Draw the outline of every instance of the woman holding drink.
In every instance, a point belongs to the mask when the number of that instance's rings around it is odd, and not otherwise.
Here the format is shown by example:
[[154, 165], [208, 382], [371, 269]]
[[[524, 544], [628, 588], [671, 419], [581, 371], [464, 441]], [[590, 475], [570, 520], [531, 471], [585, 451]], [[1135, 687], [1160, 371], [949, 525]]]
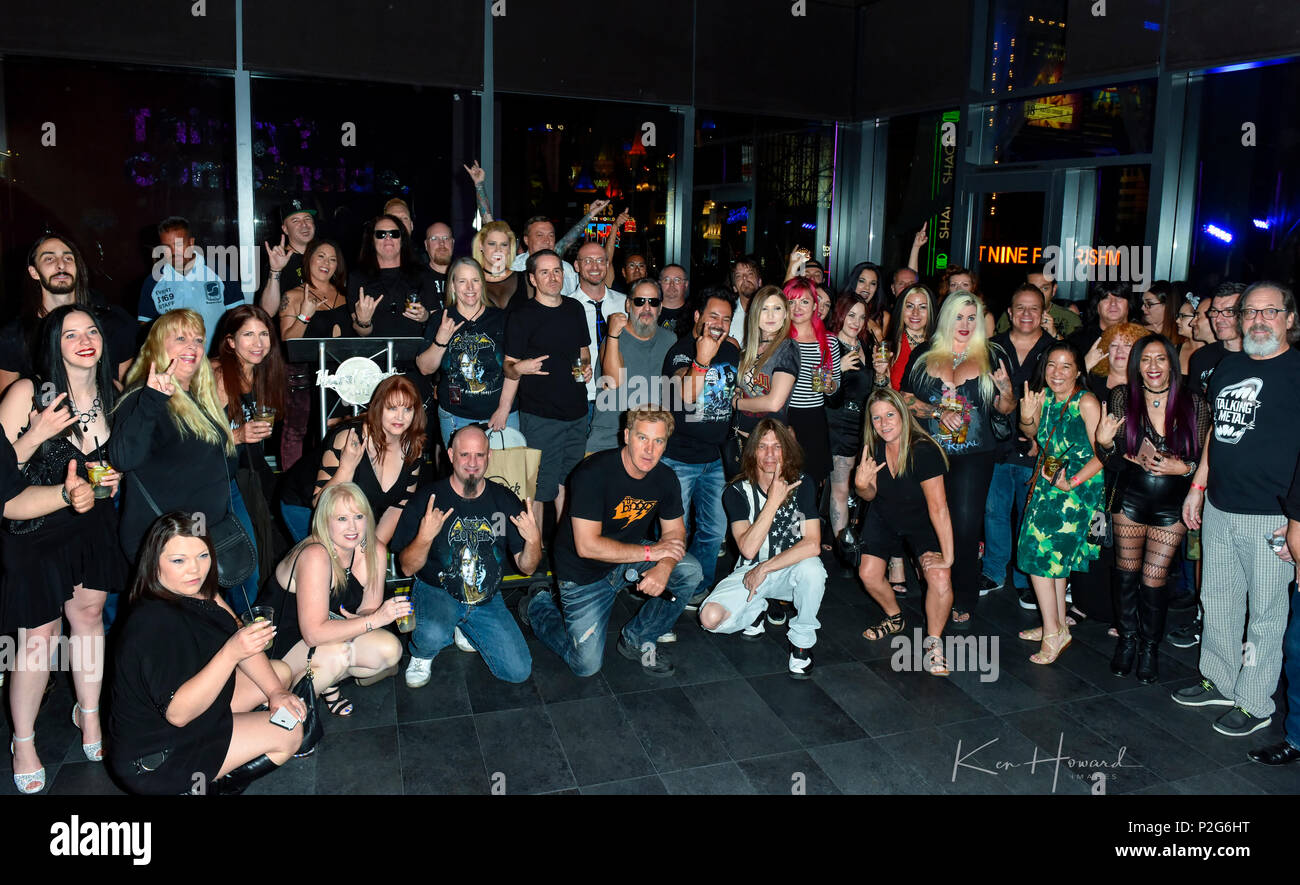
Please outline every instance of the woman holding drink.
[[840, 381], [840, 341], [829, 334], [816, 312], [816, 286], [806, 278], [796, 276], [785, 284], [783, 291], [790, 310], [791, 323], [790, 338], [795, 342], [800, 358], [800, 369], [788, 405], [788, 424], [805, 451], [805, 474], [820, 488], [830, 472], [829, 434], [824, 398], [838, 389]]
[[[197, 532], [189, 513], [171, 512], [151, 524], [143, 540], [138, 572], [131, 590], [131, 609], [116, 645], [109, 764], [129, 791], [158, 795], [204, 792], [237, 793], [286, 762], [301, 746], [306, 706], [289, 688], [292, 676], [289, 665], [269, 660], [264, 650], [276, 633], [270, 620], [241, 626], [217, 592], [216, 557], [209, 534]], [[297, 721], [287, 729], [271, 719], [287, 716]], [[253, 711], [264, 703], [270, 710]]]
[[907, 406], [948, 454], [950, 468], [945, 481], [955, 540], [953, 628], [966, 631], [980, 590], [979, 546], [983, 538], [985, 504], [992, 477], [997, 442], [995, 432], [1009, 437], [1012, 419], [1005, 418], [1016, 410], [1017, 396], [1011, 385], [1009, 365], [1003, 352], [987, 340], [983, 303], [969, 291], [957, 290], [946, 299], [940, 309], [936, 331], [928, 342], [913, 352], [901, 383]]
[[36, 793], [47, 783], [33, 740], [35, 722], [48, 678], [49, 651], [60, 632], [62, 617], [66, 616], [81, 665], [72, 671], [76, 700], [70, 717], [81, 732], [83, 753], [89, 761], [102, 761], [102, 734], [99, 715], [102, 671], [103, 609], [107, 593], [126, 587], [126, 562], [117, 543], [117, 517], [113, 500], [121, 477], [104, 459], [103, 448], [112, 433], [109, 417], [118, 391], [99, 320], [85, 308], [70, 304], [50, 311], [38, 327], [35, 377], [15, 380], [0, 402], [0, 422], [29, 483], [39, 485], [61, 484], [73, 471], [95, 484], [95, 505], [84, 515], [65, 509], [37, 519], [7, 521], [1, 539], [5, 569], [3, 590], [0, 594], [0, 632], [18, 631], [24, 660], [36, 665], [16, 667], [10, 677], [9, 699], [12, 727], [14, 781], [20, 792]]
[[363, 687], [395, 674], [403, 647], [391, 632], [379, 629], [411, 614], [412, 606], [407, 597], [394, 597], [384, 602], [387, 554], [385, 544], [376, 537], [374, 516], [362, 490], [351, 481], [330, 485], [322, 493], [312, 516], [310, 534], [286, 555], [264, 587], [259, 603], [269, 605], [280, 615], [271, 657], [283, 660], [295, 673], [305, 669], [310, 658], [317, 692], [332, 714], [350, 716], [353, 704], [341, 695], [336, 683], [350, 675]]
[[841, 348], [840, 364], [842, 379], [839, 388], [827, 398], [827, 412], [832, 460], [831, 485], [831, 523], [836, 538], [848, 523], [850, 473], [862, 444], [863, 422], [863, 407], [874, 385], [874, 375], [870, 351], [877, 345], [867, 323], [868, 303], [856, 295], [840, 296], [832, 314], [829, 330], [835, 333]]

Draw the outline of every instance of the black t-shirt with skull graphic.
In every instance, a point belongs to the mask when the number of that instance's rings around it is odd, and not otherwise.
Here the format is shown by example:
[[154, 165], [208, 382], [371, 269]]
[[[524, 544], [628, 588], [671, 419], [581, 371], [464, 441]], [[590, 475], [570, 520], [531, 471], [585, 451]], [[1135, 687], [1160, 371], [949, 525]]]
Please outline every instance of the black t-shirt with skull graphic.
[[[504, 372], [506, 312], [489, 305], [474, 321], [466, 321], [455, 306], [445, 309], [453, 321], [464, 323], [447, 339], [439, 371], [438, 390], [438, 405], [453, 416], [478, 421], [486, 421], [498, 407], [505, 377]], [[425, 341], [430, 344], [437, 341], [444, 313], [433, 315], [426, 326]]]
[[452, 510], [431, 545], [426, 563], [416, 576], [425, 583], [445, 590], [462, 603], [480, 605], [490, 600], [500, 588], [503, 576], [514, 566], [507, 561], [509, 555], [519, 555], [524, 549], [524, 541], [510, 518], [524, 512], [523, 504], [512, 492], [495, 482], [485, 479], [482, 493], [471, 499], [462, 498], [452, 487], [449, 477], [416, 492], [404, 510], [394, 533], [390, 548], [398, 554], [414, 540], [427, 510], [430, 496], [434, 496], [434, 507], [440, 511]]
[[1296, 409], [1300, 387], [1300, 351], [1290, 348], [1274, 358], [1259, 360], [1242, 353], [1227, 353], [1210, 378], [1208, 400], [1214, 416], [1209, 449], [1210, 465], [1207, 496], [1216, 509], [1244, 514], [1281, 514], [1300, 452], [1300, 410]]

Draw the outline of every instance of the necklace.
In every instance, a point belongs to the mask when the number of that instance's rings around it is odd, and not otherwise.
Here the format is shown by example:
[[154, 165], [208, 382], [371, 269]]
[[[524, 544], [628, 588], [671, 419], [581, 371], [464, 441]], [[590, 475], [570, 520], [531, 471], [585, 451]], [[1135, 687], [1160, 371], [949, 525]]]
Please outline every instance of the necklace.
[[961, 353], [953, 355], [953, 368], [954, 370], [962, 364], [966, 360], [968, 353], [964, 351]]
[[345, 567], [345, 580], [350, 580], [352, 573], [352, 568], [355, 561], [356, 552], [357, 548], [353, 547], [352, 556], [350, 560], [349, 565]]
[[[1164, 394], [1170, 389], [1170, 385], [1167, 385], [1163, 390], [1152, 390], [1143, 385], [1146, 392], [1156, 397]], [[1158, 408], [1161, 406], [1161, 400], [1157, 398], [1152, 401], [1153, 407]]]
[[74, 414], [80, 426], [83, 435], [88, 432], [89, 426], [98, 416], [103, 406], [102, 400], [97, 393], [92, 402], [90, 408], [84, 411], [77, 409], [73, 400], [71, 393], [69, 391], [68, 400], [69, 408]]

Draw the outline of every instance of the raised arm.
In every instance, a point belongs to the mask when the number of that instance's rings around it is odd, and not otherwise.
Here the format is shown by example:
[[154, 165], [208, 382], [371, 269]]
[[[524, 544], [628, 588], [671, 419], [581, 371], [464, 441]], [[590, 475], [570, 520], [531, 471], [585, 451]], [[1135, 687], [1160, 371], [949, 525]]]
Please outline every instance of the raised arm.
[[[591, 204], [589, 212], [585, 215], [556, 243], [554, 250], [558, 255], [563, 256], [571, 246], [585, 238], [586, 227], [592, 219], [605, 209], [609, 204], [609, 200], [596, 200]], [[612, 268], [612, 262], [606, 265]]]

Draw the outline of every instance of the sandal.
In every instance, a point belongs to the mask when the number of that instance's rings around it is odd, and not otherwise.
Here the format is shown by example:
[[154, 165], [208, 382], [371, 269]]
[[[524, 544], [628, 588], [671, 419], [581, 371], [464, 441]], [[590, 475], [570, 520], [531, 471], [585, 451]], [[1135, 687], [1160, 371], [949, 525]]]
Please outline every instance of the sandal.
[[905, 623], [903, 614], [901, 611], [893, 615], [888, 615], [878, 624], [869, 628], [862, 633], [863, 637], [871, 641], [875, 641], [900, 632], [904, 629]]
[[[103, 762], [103, 744], [102, 739], [89, 744], [82, 743], [83, 752], [87, 760], [93, 762]], [[71, 715], [73, 724], [80, 730], [82, 726], [77, 719], [78, 710], [84, 714], [98, 713], [99, 708], [88, 709], [79, 707], [79, 703], [74, 703]]]
[[950, 615], [952, 625], [952, 629], [958, 631], [969, 631], [971, 623], [971, 612], [960, 610], [953, 608]]
[[[1073, 641], [1067, 627], [1064, 627], [1052, 634], [1043, 634], [1043, 648], [1037, 653], [1029, 657], [1030, 661], [1036, 664], [1045, 665], [1053, 663], [1059, 656]], [[1058, 646], [1053, 644], [1052, 637], [1065, 637]]]
[[1041, 642], [1043, 637], [1043, 629], [1041, 626], [1033, 628], [1020, 631], [1018, 634], [1019, 639], [1027, 641], [1036, 641]]
[[940, 637], [930, 636], [925, 639], [923, 645], [924, 652], [922, 666], [929, 675], [936, 676], [948, 676], [950, 672], [948, 665], [941, 651], [942, 645]]
[[[21, 774], [15, 771], [13, 777], [15, 786], [20, 793], [27, 794], [33, 794], [41, 792], [46, 787], [46, 772], [44, 766], [38, 770], [31, 773]], [[34, 740], [34, 732], [26, 738], [12, 737], [11, 742], [11, 757], [14, 753], [14, 743], [19, 742], [25, 742]]]
[[336, 685], [320, 693], [319, 697], [331, 714], [343, 717], [352, 716], [353, 706], [351, 701], [341, 696], [340, 688]]

